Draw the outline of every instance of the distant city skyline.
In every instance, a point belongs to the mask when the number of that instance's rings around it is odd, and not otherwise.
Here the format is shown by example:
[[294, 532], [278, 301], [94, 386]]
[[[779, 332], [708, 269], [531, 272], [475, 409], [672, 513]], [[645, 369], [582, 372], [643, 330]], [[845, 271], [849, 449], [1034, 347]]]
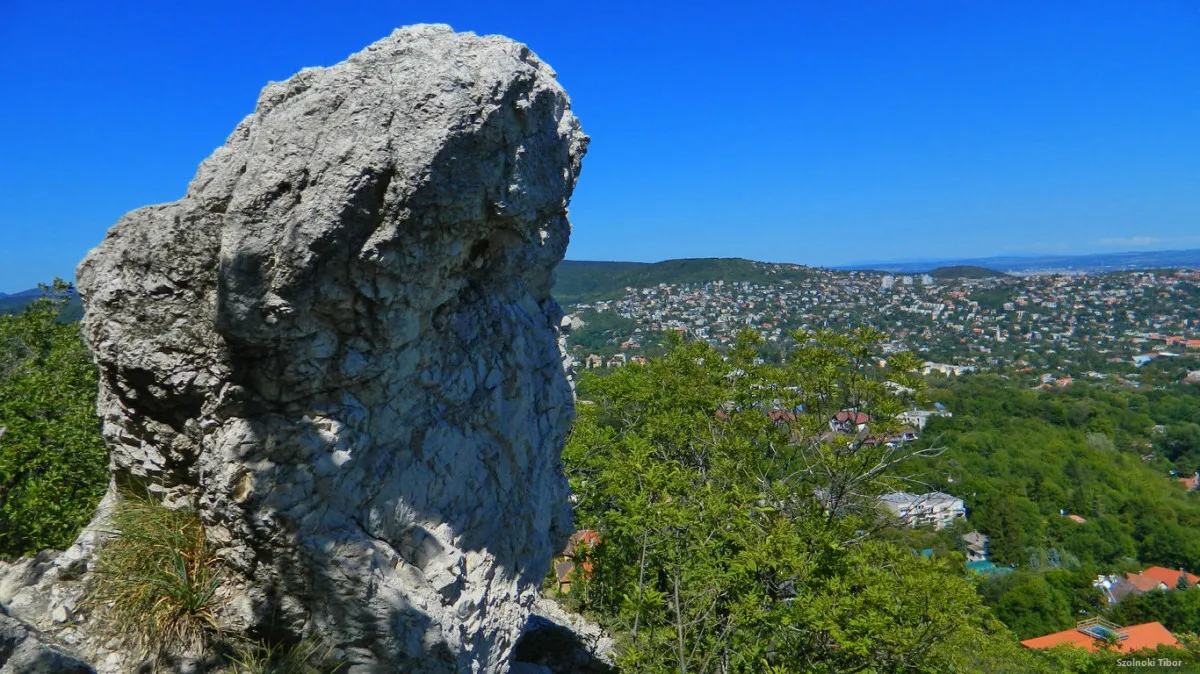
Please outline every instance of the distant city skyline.
[[592, 142], [570, 212], [574, 227], [569, 259], [645, 261], [693, 257], [735, 257], [829, 267], [882, 262], [1200, 248], [1200, 5], [1188, 0], [1069, 3], [795, 3], [706, 11], [691, 3], [394, 3], [379, 1], [332, 4], [189, 2], [166, 5], [97, 5], [76, 0], [59, 3], [8, 3], [0, 6], [0, 85], [14, 104], [0, 111], [0, 291], [12, 293], [73, 272], [77, 263], [129, 209], [179, 199], [197, 167], [251, 111], [261, 86], [309, 66], [332, 65], [405, 24], [429, 22], [520, 39], [556, 69]]

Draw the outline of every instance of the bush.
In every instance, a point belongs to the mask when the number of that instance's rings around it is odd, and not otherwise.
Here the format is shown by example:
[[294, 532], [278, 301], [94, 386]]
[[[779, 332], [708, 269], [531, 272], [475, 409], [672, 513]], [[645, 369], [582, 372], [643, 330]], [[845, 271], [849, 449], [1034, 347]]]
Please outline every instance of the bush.
[[71, 287], [59, 280], [52, 287], [43, 287], [47, 294], [18, 315], [0, 315], [0, 557], [23, 556], [48, 548], [61, 549], [68, 547], [91, 516], [104, 491], [108, 480], [108, 458], [95, 411], [97, 376], [77, 325], [57, 320]]
[[112, 521], [117, 537], [97, 552], [95, 567], [95, 583], [88, 600], [100, 629], [121, 639], [128, 648], [147, 656], [175, 650], [198, 651], [208, 645], [217, 633], [214, 596], [220, 579], [218, 560], [206, 542], [202, 525], [194, 512], [171, 510], [144, 498], [124, 494], [115, 510]]

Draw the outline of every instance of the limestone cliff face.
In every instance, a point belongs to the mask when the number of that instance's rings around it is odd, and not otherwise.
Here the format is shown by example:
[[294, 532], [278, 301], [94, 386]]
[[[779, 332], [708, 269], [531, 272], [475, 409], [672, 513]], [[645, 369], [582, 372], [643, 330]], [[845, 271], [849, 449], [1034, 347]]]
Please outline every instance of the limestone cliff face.
[[444, 25], [403, 28], [333, 67], [308, 69], [264, 89], [255, 111], [199, 169], [183, 200], [133, 211], [120, 220], [77, 270], [87, 338], [101, 371], [100, 407], [117, 485], [146, 485], [172, 503], [196, 506], [232, 572], [230, 619], [247, 630], [322, 634], [363, 671], [501, 671], [552, 556], [572, 528], [560, 453], [574, 409], [557, 342], [561, 312], [550, 296], [551, 271], [563, 256], [570, 235], [566, 209], [588, 143], [552, 70], [524, 46], [504, 38], [455, 33]]

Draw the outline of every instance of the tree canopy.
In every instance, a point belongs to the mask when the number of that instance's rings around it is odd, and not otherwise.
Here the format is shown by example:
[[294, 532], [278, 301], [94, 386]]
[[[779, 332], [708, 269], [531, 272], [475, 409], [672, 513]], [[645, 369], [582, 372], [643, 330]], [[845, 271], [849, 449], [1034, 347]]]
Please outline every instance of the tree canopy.
[[43, 287], [47, 294], [16, 315], [0, 315], [0, 557], [30, 554], [49, 548], [62, 549], [69, 545], [91, 515], [108, 482], [108, 460], [95, 410], [97, 374], [84, 345], [78, 323], [58, 320], [69, 295], [69, 285], [57, 280], [53, 286]]
[[838, 410], [854, 408], [873, 417], [873, 433], [887, 434], [904, 405], [888, 382], [918, 390], [912, 354], [899, 354], [879, 369], [872, 350], [879, 333], [862, 331], [845, 336], [828, 332], [795, 335], [799, 345], [779, 367], [754, 364], [755, 338], [744, 333], [727, 360], [705, 344], [675, 341], [666, 357], [582, 383], [586, 397], [563, 458], [576, 495], [579, 526], [597, 531], [602, 542], [590, 554], [591, 573], [573, 590], [584, 608], [597, 613], [624, 638], [622, 665], [632, 672], [761, 672], [1030, 671], [1032, 658], [982, 604], [970, 581], [946, 562], [924, 558], [875, 534], [888, 524], [874, 499], [904, 484], [906, 452], [871, 439], [830, 433], [827, 422]]

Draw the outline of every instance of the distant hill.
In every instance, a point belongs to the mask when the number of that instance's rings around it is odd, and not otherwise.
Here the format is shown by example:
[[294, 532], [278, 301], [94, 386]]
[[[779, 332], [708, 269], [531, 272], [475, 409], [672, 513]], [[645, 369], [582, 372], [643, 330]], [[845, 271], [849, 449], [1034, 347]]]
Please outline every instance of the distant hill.
[[648, 287], [660, 284], [699, 283], [714, 281], [737, 282], [779, 283], [785, 280], [798, 280], [809, 278], [810, 268], [790, 263], [767, 263], [735, 258], [692, 258], [670, 260], [654, 263], [581, 261], [565, 260], [556, 268], [553, 294], [560, 303], [567, 304], [620, 297], [627, 287]]
[[[35, 300], [43, 296], [43, 292], [36, 288], [12, 294], [0, 294], [0, 315], [19, 313]], [[67, 303], [60, 315], [60, 320], [77, 320], [82, 317], [82, 306], [80, 298], [75, 294]]]
[[940, 267], [929, 271], [928, 274], [936, 279], [978, 279], [993, 278], [1007, 276], [1006, 274], [984, 267], [968, 265], [958, 265], [954, 266]]
[[1007, 273], [1041, 271], [1107, 272], [1131, 270], [1200, 268], [1200, 249], [1186, 250], [1106, 253], [1083, 255], [1052, 255], [1025, 257], [1011, 256], [967, 259], [950, 259], [902, 262], [889, 262], [867, 263], [837, 267], [841, 269], [865, 269], [896, 273], [922, 273], [937, 268], [951, 266], [975, 266], [1002, 271]]

